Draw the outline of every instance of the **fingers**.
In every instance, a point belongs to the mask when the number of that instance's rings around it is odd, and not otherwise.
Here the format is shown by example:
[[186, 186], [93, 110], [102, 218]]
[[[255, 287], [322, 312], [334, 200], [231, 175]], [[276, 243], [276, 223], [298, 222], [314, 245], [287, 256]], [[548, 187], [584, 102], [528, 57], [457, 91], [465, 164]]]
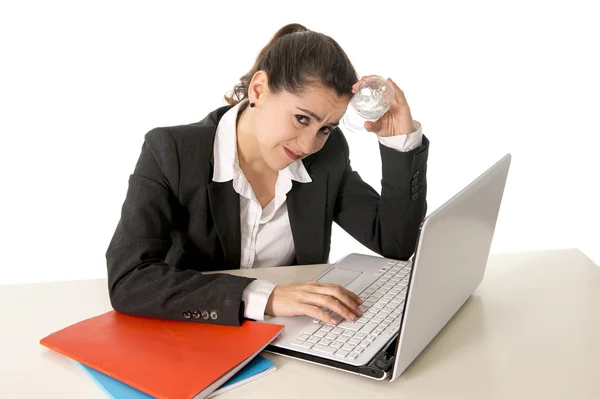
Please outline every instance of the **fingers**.
[[346, 289], [338, 286], [351, 300], [352, 305], [354, 305], [357, 311], [362, 314], [362, 312], [359, 308], [359, 305], [362, 305], [363, 301], [358, 295], [353, 292]]
[[321, 306], [331, 310], [343, 317], [349, 320], [354, 320], [358, 316], [363, 316], [359, 306], [363, 302], [356, 294], [338, 285], [330, 284], [319, 284], [316, 289], [315, 303]]
[[378, 133], [381, 129], [381, 119], [378, 120], [374, 122], [370, 121], [366, 121], [364, 124], [365, 130], [367, 130], [369, 132]]
[[390, 78], [386, 79], [391, 83], [394, 89], [394, 100], [391, 104], [392, 108], [398, 108], [396, 107], [407, 105], [407, 101], [404, 93], [396, 83]]
[[303, 314], [318, 319], [327, 324], [335, 324], [338, 322], [324, 311], [320, 307], [312, 305], [305, 305], [303, 312]]

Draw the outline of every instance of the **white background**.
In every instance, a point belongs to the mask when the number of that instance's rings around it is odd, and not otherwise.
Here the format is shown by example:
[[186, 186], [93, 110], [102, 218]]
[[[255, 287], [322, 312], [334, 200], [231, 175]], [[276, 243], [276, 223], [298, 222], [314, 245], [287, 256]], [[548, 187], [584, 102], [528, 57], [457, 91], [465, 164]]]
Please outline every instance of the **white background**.
[[[577, 247], [600, 265], [599, 123], [599, 26], [592, 1], [369, 1], [355, 2], [311, 1], [267, 3], [263, 1], [51, 1], [3, 2], [0, 8], [0, 76], [2, 256], [0, 284], [106, 277], [105, 252], [117, 224], [127, 187], [146, 132], [154, 127], [193, 123], [224, 103], [221, 98], [253, 64], [255, 56], [281, 26], [294, 21], [333, 37], [344, 48], [360, 75], [377, 74], [393, 78], [406, 93], [414, 118], [420, 121], [431, 142], [428, 172], [430, 212], [509, 151], [514, 156], [492, 250], [496, 252]], [[353, 165], [367, 182], [380, 190], [380, 161], [376, 137], [368, 134], [348, 134]], [[335, 260], [349, 251], [370, 253], [335, 226], [330, 260]]]

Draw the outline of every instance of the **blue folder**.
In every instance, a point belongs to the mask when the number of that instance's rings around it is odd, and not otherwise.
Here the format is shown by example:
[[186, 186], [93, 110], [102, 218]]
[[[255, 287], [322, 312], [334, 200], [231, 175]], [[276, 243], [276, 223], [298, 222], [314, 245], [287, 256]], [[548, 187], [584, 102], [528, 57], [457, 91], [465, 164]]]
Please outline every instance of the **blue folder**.
[[[210, 398], [244, 384], [274, 372], [276, 368], [274, 363], [260, 355], [257, 356], [225, 383], [206, 398]], [[110, 377], [94, 369], [80, 363], [76, 362], [108, 395], [111, 399], [155, 399], [155, 398], [124, 383]]]

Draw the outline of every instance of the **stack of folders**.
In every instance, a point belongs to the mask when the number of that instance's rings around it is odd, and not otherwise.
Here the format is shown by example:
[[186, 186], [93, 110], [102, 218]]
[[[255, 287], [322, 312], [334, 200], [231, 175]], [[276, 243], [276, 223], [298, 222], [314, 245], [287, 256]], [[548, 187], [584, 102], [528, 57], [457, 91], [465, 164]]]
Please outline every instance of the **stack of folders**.
[[283, 326], [266, 324], [247, 320], [239, 327], [167, 320], [133, 316], [112, 311], [77, 323], [51, 334], [41, 340], [41, 344], [76, 361], [113, 399], [161, 398], [172, 399], [208, 398], [276, 371], [272, 362], [258, 354], [282, 332]]

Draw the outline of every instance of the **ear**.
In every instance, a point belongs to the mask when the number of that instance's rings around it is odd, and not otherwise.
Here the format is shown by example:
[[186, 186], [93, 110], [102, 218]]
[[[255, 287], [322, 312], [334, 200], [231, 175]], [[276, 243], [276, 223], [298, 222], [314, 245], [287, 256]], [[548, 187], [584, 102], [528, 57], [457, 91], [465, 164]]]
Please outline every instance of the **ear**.
[[254, 75], [249, 85], [248, 90], [248, 97], [250, 102], [259, 103], [264, 100], [265, 94], [269, 93], [268, 92], [268, 77], [266, 72], [262, 70], [258, 70]]

